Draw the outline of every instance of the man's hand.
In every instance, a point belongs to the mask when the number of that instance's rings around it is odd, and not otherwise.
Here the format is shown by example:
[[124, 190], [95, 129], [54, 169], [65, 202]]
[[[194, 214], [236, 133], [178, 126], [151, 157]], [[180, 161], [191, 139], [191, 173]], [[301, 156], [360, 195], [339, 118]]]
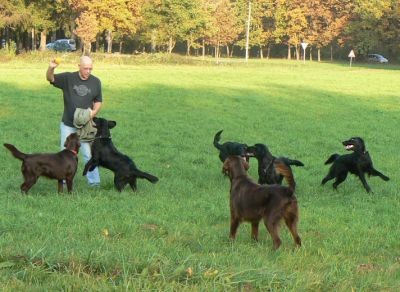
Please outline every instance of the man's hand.
[[54, 58], [56, 59], [52, 59], [49, 64], [49, 68], [52, 68], [53, 69], [57, 67], [61, 61], [60, 58]]
[[54, 71], [55, 69], [58, 65], [60, 63], [58, 59], [60, 58], [55, 58], [50, 61], [49, 66], [46, 73], [46, 79], [50, 82], [54, 82]]

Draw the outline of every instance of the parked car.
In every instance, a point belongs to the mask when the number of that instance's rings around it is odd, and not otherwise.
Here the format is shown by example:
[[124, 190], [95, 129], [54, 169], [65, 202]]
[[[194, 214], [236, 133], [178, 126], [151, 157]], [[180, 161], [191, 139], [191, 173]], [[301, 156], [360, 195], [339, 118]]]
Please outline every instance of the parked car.
[[71, 39], [60, 39], [46, 45], [46, 48], [49, 49], [57, 51], [75, 51], [76, 49], [76, 44], [75, 40]]
[[368, 61], [370, 62], [387, 63], [388, 63], [388, 59], [387, 59], [381, 55], [379, 54], [369, 54], [368, 57]]

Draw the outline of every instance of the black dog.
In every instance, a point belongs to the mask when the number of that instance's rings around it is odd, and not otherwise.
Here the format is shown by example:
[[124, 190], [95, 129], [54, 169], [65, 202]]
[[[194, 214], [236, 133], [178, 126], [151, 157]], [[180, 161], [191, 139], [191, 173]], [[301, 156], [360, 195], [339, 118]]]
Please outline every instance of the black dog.
[[322, 180], [321, 184], [324, 185], [328, 181], [336, 177], [336, 179], [332, 186], [337, 190], [337, 186], [345, 180], [349, 172], [358, 176], [367, 192], [371, 192], [371, 189], [367, 183], [365, 178], [365, 174], [377, 176], [388, 182], [389, 178], [378, 171], [374, 169], [372, 161], [369, 154], [366, 150], [363, 139], [359, 137], [354, 137], [346, 141], [342, 142], [346, 149], [354, 153], [344, 155], [334, 154], [329, 157], [325, 164], [333, 163], [326, 177]]
[[305, 166], [302, 162], [297, 160], [293, 160], [286, 157], [280, 157], [278, 158], [272, 155], [266, 145], [260, 143], [255, 145], [247, 147], [247, 152], [252, 155], [257, 159], [258, 163], [258, 173], [259, 177], [258, 182], [260, 184], [281, 184], [284, 177], [276, 170], [274, 162], [278, 160], [285, 164], [289, 169], [291, 165], [300, 166]]
[[228, 156], [235, 155], [239, 156], [246, 157], [246, 161], [248, 159], [247, 154], [247, 145], [245, 144], [240, 143], [236, 142], [226, 142], [222, 144], [219, 143], [219, 142], [221, 138], [221, 134], [223, 130], [221, 130], [215, 134], [213, 143], [216, 148], [220, 151], [219, 156], [221, 162], [224, 162]]
[[139, 170], [131, 159], [118, 151], [112, 142], [111, 137], [110, 130], [116, 126], [116, 121], [107, 121], [106, 119], [94, 117], [93, 120], [97, 129], [96, 137], [91, 147], [92, 157], [86, 164], [84, 170], [83, 175], [86, 175], [87, 171], [92, 171], [95, 167], [100, 166], [104, 167], [114, 172], [114, 184], [117, 190], [121, 192], [128, 182], [134, 192], [137, 188], [136, 183], [137, 178], [142, 178], [146, 179], [152, 183], [157, 183], [158, 178], [148, 173]]
[[77, 154], [80, 147], [80, 142], [77, 134], [73, 133], [68, 136], [64, 144], [65, 149], [57, 153], [46, 153], [26, 154], [21, 152], [14, 146], [10, 144], [3, 144], [7, 149], [11, 151], [12, 155], [16, 158], [22, 161], [21, 169], [24, 179], [24, 181], [20, 187], [22, 192], [26, 194], [29, 190], [37, 181], [40, 176], [43, 176], [52, 179], [56, 179], [58, 182], [58, 193], [63, 192], [63, 179], [66, 183], [68, 192], [71, 192], [73, 187], [73, 181], [78, 165], [78, 159]]

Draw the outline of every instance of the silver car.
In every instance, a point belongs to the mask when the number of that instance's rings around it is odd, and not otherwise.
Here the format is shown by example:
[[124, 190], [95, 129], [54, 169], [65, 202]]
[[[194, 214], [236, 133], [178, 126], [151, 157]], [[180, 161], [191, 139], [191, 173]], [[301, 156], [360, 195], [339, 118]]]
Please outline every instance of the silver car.
[[368, 61], [370, 62], [387, 63], [388, 63], [388, 59], [387, 59], [381, 55], [377, 54], [369, 54], [368, 57]]

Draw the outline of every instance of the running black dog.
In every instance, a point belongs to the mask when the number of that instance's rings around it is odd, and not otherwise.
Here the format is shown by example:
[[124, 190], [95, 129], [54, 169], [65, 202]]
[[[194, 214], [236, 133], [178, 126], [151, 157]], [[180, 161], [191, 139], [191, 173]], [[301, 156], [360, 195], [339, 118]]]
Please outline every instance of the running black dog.
[[274, 162], [278, 160], [285, 164], [289, 169], [291, 165], [300, 166], [305, 166], [302, 162], [298, 160], [293, 160], [286, 157], [280, 157], [278, 158], [272, 155], [266, 145], [259, 143], [248, 147], [247, 150], [248, 154], [253, 155], [257, 159], [258, 163], [258, 173], [259, 177], [258, 182], [260, 184], [281, 184], [284, 176], [276, 170]]
[[358, 137], [353, 137], [348, 140], [342, 142], [346, 149], [354, 153], [344, 155], [332, 154], [325, 163], [326, 164], [333, 163], [326, 177], [322, 180], [321, 184], [324, 185], [328, 181], [334, 178], [337, 178], [333, 184], [334, 189], [337, 189], [337, 186], [345, 180], [349, 172], [357, 176], [361, 181], [367, 192], [371, 192], [371, 189], [367, 183], [365, 176], [366, 173], [370, 176], [378, 176], [387, 182], [390, 178], [375, 169], [374, 169], [372, 161], [368, 151], [366, 151], [365, 144], [362, 138]]
[[236, 142], [226, 142], [222, 144], [219, 143], [223, 130], [221, 130], [215, 134], [213, 144], [219, 151], [219, 157], [222, 163], [223, 162], [229, 157], [227, 156], [235, 155], [239, 156], [246, 157], [246, 160], [248, 160], [247, 153], [247, 145], [245, 144], [240, 143]]
[[142, 178], [146, 179], [152, 183], [157, 183], [158, 178], [148, 173], [139, 170], [131, 159], [118, 151], [112, 142], [111, 137], [110, 130], [116, 126], [116, 121], [107, 121], [106, 119], [94, 117], [93, 120], [97, 129], [96, 137], [91, 147], [92, 157], [86, 164], [84, 170], [83, 175], [86, 175], [87, 171], [92, 171], [95, 167], [100, 166], [107, 168], [114, 172], [114, 184], [117, 190], [121, 192], [128, 182], [134, 192], [137, 187], [136, 182], [137, 178]]

